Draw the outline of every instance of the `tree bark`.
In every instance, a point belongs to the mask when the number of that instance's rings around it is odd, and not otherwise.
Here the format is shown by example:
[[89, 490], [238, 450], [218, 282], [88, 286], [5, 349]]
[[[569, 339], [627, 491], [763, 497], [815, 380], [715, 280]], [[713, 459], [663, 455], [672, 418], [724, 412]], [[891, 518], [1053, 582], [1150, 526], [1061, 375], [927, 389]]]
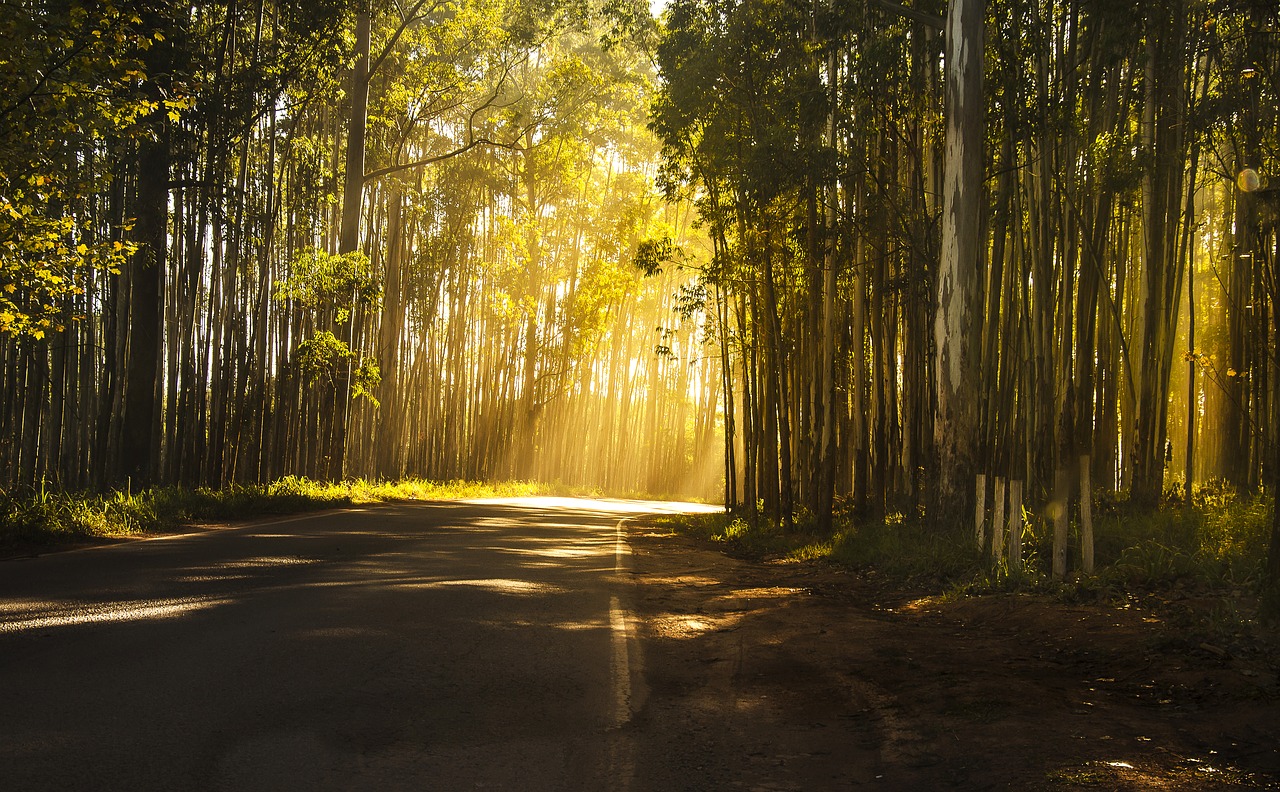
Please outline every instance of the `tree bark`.
[[973, 480], [978, 450], [979, 408], [978, 378], [980, 319], [978, 308], [980, 267], [983, 241], [981, 235], [984, 101], [983, 96], [984, 0], [951, 0], [947, 17], [946, 98], [946, 152], [942, 225], [942, 257], [937, 278], [934, 328], [937, 399], [935, 437], [939, 461], [936, 498], [939, 516], [967, 514], [968, 483]]
[[153, 456], [156, 416], [156, 393], [162, 345], [162, 283], [167, 247], [168, 193], [170, 156], [167, 135], [163, 130], [157, 139], [139, 144], [135, 227], [139, 248], [129, 261], [129, 279], [126, 380], [120, 438], [119, 465], [114, 476], [115, 484], [130, 482], [135, 486], [150, 483], [154, 472]]

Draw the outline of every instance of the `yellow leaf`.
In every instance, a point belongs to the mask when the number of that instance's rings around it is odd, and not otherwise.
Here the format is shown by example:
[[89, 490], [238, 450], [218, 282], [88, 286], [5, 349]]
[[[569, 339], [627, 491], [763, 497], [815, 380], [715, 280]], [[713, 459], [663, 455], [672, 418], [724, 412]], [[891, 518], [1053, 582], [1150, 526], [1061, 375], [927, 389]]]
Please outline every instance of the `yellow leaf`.
[[88, 254], [88, 247], [85, 243], [80, 243], [76, 249], [78, 253], [82, 256]]
[[32, 333], [33, 337], [38, 340], [43, 338], [45, 334], [43, 330], [36, 329]]
[[4, 285], [4, 291], [8, 293], [14, 293], [16, 290], [16, 286], [11, 283]]

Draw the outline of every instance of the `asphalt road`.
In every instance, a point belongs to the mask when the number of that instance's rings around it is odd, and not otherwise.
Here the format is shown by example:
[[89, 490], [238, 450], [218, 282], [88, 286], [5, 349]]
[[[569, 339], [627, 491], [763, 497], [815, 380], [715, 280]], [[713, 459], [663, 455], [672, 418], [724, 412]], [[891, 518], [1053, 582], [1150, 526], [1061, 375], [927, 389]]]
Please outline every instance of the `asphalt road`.
[[464, 790], [623, 790], [631, 787], [635, 752], [625, 736], [643, 671], [628, 605], [627, 552], [618, 521], [637, 513], [685, 508], [677, 504], [549, 499], [373, 506], [0, 562], [0, 790]]

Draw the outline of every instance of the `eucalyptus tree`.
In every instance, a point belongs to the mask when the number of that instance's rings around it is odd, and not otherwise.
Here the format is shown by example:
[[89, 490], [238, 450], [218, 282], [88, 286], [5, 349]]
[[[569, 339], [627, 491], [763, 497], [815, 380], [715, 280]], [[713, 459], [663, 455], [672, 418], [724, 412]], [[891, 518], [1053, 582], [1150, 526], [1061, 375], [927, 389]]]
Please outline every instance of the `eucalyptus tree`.
[[[822, 82], [833, 77], [828, 61], [814, 55], [815, 36], [821, 40], [832, 21], [823, 17], [820, 31], [812, 9], [755, 2], [690, 2], [677, 2], [667, 10], [667, 34], [656, 51], [665, 86], [654, 108], [654, 128], [663, 140], [671, 190], [688, 181], [706, 192], [700, 204], [716, 245], [712, 282], [732, 304], [741, 377], [746, 502], [751, 509], [758, 496], [775, 518], [787, 523], [799, 499], [819, 514], [828, 514], [833, 477], [824, 477], [822, 470], [835, 464], [832, 437], [822, 438], [834, 389], [834, 338], [828, 346], [823, 334], [835, 334], [834, 303], [827, 307], [824, 292], [835, 278], [834, 239], [828, 228], [837, 199], [826, 191], [834, 167], [830, 94]], [[729, 346], [724, 345], [722, 367], [730, 369]], [[824, 369], [827, 352], [833, 365]]]
[[[24, 476], [54, 474], [71, 483], [86, 483], [90, 473], [98, 481], [145, 480], [160, 473], [157, 453], [162, 447], [158, 402], [164, 347], [163, 291], [168, 287], [170, 199], [177, 173], [196, 155], [191, 135], [220, 93], [228, 92], [222, 74], [233, 30], [242, 34], [241, 22], [263, 30], [262, 6], [250, 21], [232, 9], [211, 30], [223, 32], [221, 47], [206, 49], [199, 33], [222, 10], [215, 7], [136, 2], [101, 5], [72, 2], [49, 4], [12, 3], [6, 6], [5, 49], [20, 61], [5, 128], [15, 134], [13, 154], [25, 152], [45, 163], [67, 163], [82, 198], [66, 193], [24, 217], [56, 216], [61, 224], [62, 247], [76, 253], [77, 278], [48, 271], [73, 291], [61, 315], [82, 316], [55, 339], [43, 339], [39, 354], [29, 358], [30, 369], [58, 368], [57, 383], [41, 382], [23, 402], [30, 415], [25, 433], [46, 438], [43, 447], [53, 449], [78, 425], [94, 429], [61, 448], [80, 448], [74, 456], [21, 463]], [[275, 17], [275, 29], [293, 35], [329, 10], [322, 2], [307, 16], [289, 10]], [[244, 72], [271, 73], [261, 48]], [[211, 115], [225, 118], [231, 128], [246, 115], [223, 113], [232, 107], [225, 102]], [[61, 179], [47, 179], [46, 199], [59, 194]], [[281, 48], [278, 63], [300, 62], [291, 49]], [[37, 241], [32, 228], [15, 229], [16, 236]], [[5, 331], [20, 331], [22, 311], [14, 311], [15, 323]], [[65, 411], [73, 407], [84, 410], [73, 422]], [[30, 332], [45, 335], [39, 316]], [[96, 350], [109, 349], [109, 358], [100, 359]], [[279, 73], [258, 83], [282, 80]], [[44, 427], [35, 430], [42, 409]], [[256, 112], [244, 104], [237, 111]]]
[[[998, 524], [992, 552], [1004, 557], [1004, 524], [1021, 525], [1022, 503], [1055, 516], [1055, 573], [1066, 574], [1069, 521], [1080, 521], [1080, 566], [1092, 568], [1091, 499], [1095, 487], [1130, 491], [1135, 501], [1155, 505], [1174, 456], [1189, 460], [1197, 437], [1221, 425], [1235, 454], [1208, 448], [1186, 478], [1222, 470], [1246, 488], [1259, 479], [1276, 433], [1253, 416], [1276, 409], [1267, 314], [1271, 204], [1231, 186], [1244, 165], [1266, 163], [1274, 136], [1274, 7], [1252, 2], [1143, 6], [1067, 0], [1006, 0], [947, 4], [948, 30], [940, 36], [942, 5], [871, 2], [799, 9], [742, 0], [686, 0], [670, 5], [655, 56], [665, 81], [653, 111], [670, 193], [694, 195], [715, 252], [704, 279], [726, 333], [719, 350], [733, 398], [725, 412], [734, 467], [725, 501], [752, 509], [758, 497], [781, 520], [786, 490], [794, 484], [820, 519], [824, 474], [857, 502], [880, 510], [920, 503], [920, 470], [938, 487], [930, 503], [972, 502], [976, 525]], [[828, 391], [826, 345], [835, 340], [838, 419], [833, 425], [820, 396]], [[1174, 351], [1185, 338], [1191, 378], [1175, 391]], [[1190, 297], [1184, 283], [1200, 272], [1216, 276]], [[835, 428], [839, 451], [833, 464], [822, 451]], [[1185, 420], [1185, 443], [1170, 430]]]
[[981, 324], [979, 279], [986, 250], [982, 236], [984, 137], [985, 0], [951, 0], [948, 6], [946, 37], [946, 142], [942, 224], [942, 247], [937, 280], [937, 301], [934, 326], [937, 392], [936, 445], [939, 456], [937, 500], [943, 511], [968, 503], [968, 482], [977, 474], [979, 510], [982, 506], [986, 478], [977, 473], [979, 435], [979, 380]]
[[128, 236], [118, 192], [110, 203], [101, 198], [112, 182], [106, 166], [112, 157], [146, 134], [144, 122], [153, 108], [138, 86], [145, 81], [140, 24], [129, 11], [71, 4], [53, 14], [39, 4], [9, 4], [0, 22], [0, 43], [7, 65], [0, 77], [5, 100], [0, 111], [0, 313], [0, 374], [3, 378], [0, 457], [6, 479], [28, 483], [43, 475], [80, 485], [88, 474], [83, 461], [98, 455], [92, 430], [97, 412], [75, 418], [77, 387], [98, 377], [91, 350], [99, 341], [90, 315], [104, 283], [122, 272], [138, 249]]

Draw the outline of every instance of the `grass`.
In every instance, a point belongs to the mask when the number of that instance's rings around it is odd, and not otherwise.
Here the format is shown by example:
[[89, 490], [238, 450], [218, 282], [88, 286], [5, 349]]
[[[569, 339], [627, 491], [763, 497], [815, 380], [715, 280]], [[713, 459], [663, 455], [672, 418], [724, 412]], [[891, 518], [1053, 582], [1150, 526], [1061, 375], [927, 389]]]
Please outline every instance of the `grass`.
[[329, 484], [299, 477], [287, 477], [263, 485], [232, 485], [223, 489], [150, 488], [139, 492], [69, 493], [45, 485], [26, 491], [0, 492], [0, 548], [44, 547], [108, 538], [167, 532], [198, 521], [236, 520], [344, 506], [400, 500], [434, 500], [487, 497], [519, 497], [546, 494], [585, 494], [564, 487], [525, 482], [485, 483], [461, 481], [437, 482], [414, 479], [392, 482], [357, 480]]
[[951, 580], [978, 571], [982, 565], [980, 554], [951, 533], [937, 531], [920, 519], [910, 520], [898, 513], [881, 520], [857, 522], [847, 519], [838, 520], [835, 532], [826, 534], [816, 531], [810, 520], [802, 519], [790, 530], [785, 530], [772, 521], [761, 518], [752, 522], [736, 514], [712, 513], [657, 518], [658, 523], [683, 534], [720, 545], [730, 556], [756, 560], [813, 561], [825, 560], [853, 568], [875, 567], [887, 575], [905, 580]]
[[824, 560], [854, 569], [872, 569], [884, 577], [904, 584], [934, 586], [947, 597], [1015, 590], [1052, 592], [1068, 598], [1097, 597], [1170, 589], [1261, 593], [1273, 502], [1266, 496], [1239, 496], [1220, 484], [1208, 484], [1198, 491], [1190, 507], [1172, 501], [1155, 510], [1137, 509], [1121, 499], [1105, 500], [1095, 505], [1095, 575], [1080, 575], [1078, 526], [1073, 519], [1068, 557], [1074, 571], [1066, 583], [1051, 580], [1052, 525], [1046, 514], [1025, 513], [1023, 570], [1011, 571], [1005, 563], [995, 565], [977, 549], [968, 531], [942, 530], [924, 518], [893, 514], [877, 519], [858, 519], [854, 514], [838, 512], [833, 532], [823, 534], [813, 529], [812, 522], [802, 519], [788, 532], [766, 519], [751, 521], [730, 513], [665, 518], [663, 522], [678, 532], [721, 545], [728, 554], [744, 558], [799, 561]]
[[1139, 512], [1120, 507], [1100, 516], [1095, 529], [1097, 537], [1096, 547], [1104, 579], [1132, 584], [1163, 585], [1187, 579], [1215, 586], [1254, 588], [1260, 585], [1269, 537], [1272, 504], [1270, 498], [1260, 496], [1241, 498], [1227, 492], [1208, 492], [1196, 498], [1189, 510], [1173, 504], [1154, 511]]

